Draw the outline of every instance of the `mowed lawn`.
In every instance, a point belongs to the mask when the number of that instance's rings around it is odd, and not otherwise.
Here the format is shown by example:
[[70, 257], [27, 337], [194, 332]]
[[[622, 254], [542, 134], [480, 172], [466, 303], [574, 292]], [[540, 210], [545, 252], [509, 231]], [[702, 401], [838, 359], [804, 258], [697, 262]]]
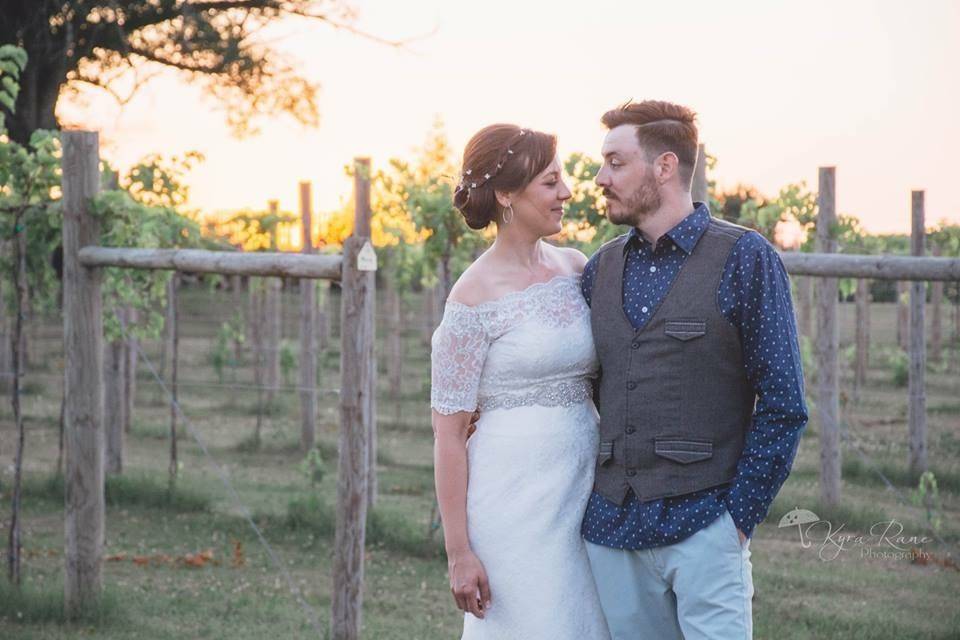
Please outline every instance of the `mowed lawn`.
[[[90, 619], [67, 625], [60, 620], [63, 565], [63, 497], [53, 472], [56, 468], [62, 361], [57, 319], [35, 324], [23, 403], [27, 429], [23, 591], [0, 588], [0, 638], [178, 638], [319, 638], [310, 617], [315, 614], [323, 635], [329, 626], [332, 538], [336, 485], [338, 355], [335, 339], [322, 360], [320, 427], [325, 477], [314, 486], [300, 467], [298, 397], [284, 391], [265, 421], [261, 448], [250, 447], [257, 407], [249, 361], [226, 369], [222, 383], [211, 365], [217, 330], [233, 309], [231, 296], [194, 287], [184, 295], [179, 396], [191, 425], [207, 444], [211, 457], [225, 469], [244, 506], [238, 507], [214, 466], [181, 422], [179, 446], [182, 466], [174, 499], [167, 497], [169, 409], [161, 390], [143, 365], [139, 368], [135, 418], [127, 442], [124, 474], [108, 481], [104, 607]], [[906, 388], [895, 384], [894, 306], [874, 304], [869, 385], [853, 398], [849, 349], [841, 373], [846, 431], [867, 458], [845, 445], [842, 507], [825, 510], [818, 502], [819, 427], [814, 403], [792, 476], [753, 541], [755, 638], [768, 639], [848, 638], [861, 639], [960, 638], [960, 573], [954, 563], [960, 550], [960, 375], [935, 362], [929, 366], [927, 392], [930, 462], [939, 482], [939, 541], [903, 544], [915, 550], [902, 554], [868, 534], [880, 523], [895, 520], [903, 537], [932, 537], [927, 510], [912, 503], [907, 474]], [[399, 402], [389, 397], [385, 357], [380, 358], [378, 502], [369, 522], [363, 621], [364, 639], [459, 638], [461, 619], [449, 594], [440, 532], [430, 533], [433, 504], [432, 441], [428, 403], [429, 357], [418, 311], [424, 307], [411, 293], [404, 335], [404, 388]], [[14, 434], [8, 393], [0, 409], [0, 520], [4, 545], [9, 522]], [[801, 541], [798, 527], [778, 527], [779, 518], [796, 507], [813, 511], [824, 521]], [[296, 296], [285, 296], [284, 334], [296, 356]], [[270, 544], [283, 571], [270, 559], [244, 517], [247, 509]], [[842, 305], [842, 346], [852, 340], [852, 305]], [[145, 345], [149, 357], [159, 363], [158, 342]], [[895, 484], [892, 491], [878, 478], [877, 468]], [[304, 603], [291, 594], [289, 579], [297, 586]], [[295, 367], [287, 384], [296, 385]]]

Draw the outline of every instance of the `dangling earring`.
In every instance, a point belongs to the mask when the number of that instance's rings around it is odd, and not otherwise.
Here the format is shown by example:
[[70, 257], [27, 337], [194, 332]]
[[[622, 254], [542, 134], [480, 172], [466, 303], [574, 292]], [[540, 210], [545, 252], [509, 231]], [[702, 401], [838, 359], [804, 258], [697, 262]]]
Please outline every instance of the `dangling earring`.
[[[504, 224], [508, 224], [512, 221], [514, 213], [512, 207], [509, 203], [503, 213], [503, 220]], [[509, 218], [508, 216], [509, 213]]]

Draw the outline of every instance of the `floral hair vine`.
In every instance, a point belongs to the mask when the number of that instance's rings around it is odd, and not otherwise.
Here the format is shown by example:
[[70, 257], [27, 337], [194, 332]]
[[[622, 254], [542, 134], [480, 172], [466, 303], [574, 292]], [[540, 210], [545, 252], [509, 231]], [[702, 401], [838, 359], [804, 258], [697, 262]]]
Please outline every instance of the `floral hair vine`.
[[456, 193], [466, 189], [469, 193], [472, 189], [480, 187], [499, 174], [504, 165], [514, 153], [513, 146], [522, 139], [530, 131], [526, 129], [520, 129], [514, 140], [513, 139], [502, 155], [498, 160], [495, 168], [481, 176], [474, 176], [472, 169], [466, 169], [460, 177], [460, 181], [456, 189]]

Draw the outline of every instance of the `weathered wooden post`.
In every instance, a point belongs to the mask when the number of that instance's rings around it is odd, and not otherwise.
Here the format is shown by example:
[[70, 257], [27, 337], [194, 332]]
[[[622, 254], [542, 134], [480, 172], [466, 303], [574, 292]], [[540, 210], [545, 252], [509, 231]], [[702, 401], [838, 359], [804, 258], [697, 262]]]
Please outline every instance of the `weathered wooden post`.
[[[818, 412], [820, 417], [821, 463], [820, 487], [822, 503], [832, 506], [839, 503], [841, 489], [841, 468], [838, 385], [837, 381], [838, 359], [837, 305], [838, 285], [836, 277], [824, 277], [817, 280], [815, 287], [817, 309], [816, 316], [817, 398]], [[819, 173], [818, 211], [816, 232], [817, 250], [821, 253], [833, 253], [837, 251], [836, 240], [832, 235], [831, 229], [836, 222], [835, 193], [835, 167], [820, 167]]]
[[695, 202], [703, 202], [709, 204], [708, 184], [706, 170], [706, 160], [705, 145], [702, 143], [698, 145], [698, 151], [691, 191], [692, 200]]
[[[126, 377], [125, 369], [127, 362], [123, 338], [119, 336], [106, 347], [106, 361], [104, 369], [104, 390], [105, 471], [109, 474], [120, 474], [122, 470], [126, 399], [124, 394]], [[124, 309], [117, 309], [117, 319], [123, 321]]]
[[101, 568], [105, 523], [103, 447], [103, 371], [101, 269], [83, 267], [78, 260], [78, 252], [83, 246], [100, 244], [100, 220], [91, 213], [88, 202], [98, 193], [100, 183], [98, 133], [85, 131], [63, 131], [62, 138], [63, 265], [65, 380], [65, 563], [64, 602], [67, 618], [73, 618], [99, 602], [102, 588]]
[[[282, 278], [272, 277], [266, 280], [266, 289], [264, 295], [265, 324], [264, 329], [266, 365], [265, 378], [267, 389], [267, 406], [271, 415], [274, 408], [275, 397], [280, 385], [281, 368], [280, 363], [281, 333], [281, 302]], [[277, 251], [278, 224], [275, 222], [270, 232], [270, 251]], [[275, 218], [279, 215], [279, 203], [275, 200], [271, 200], [268, 204], [270, 214]]]
[[[942, 357], [942, 302], [944, 295], [944, 283], [938, 280], [931, 283], [931, 312], [932, 316], [931, 320], [930, 337], [930, 359], [934, 362], [940, 362]], [[942, 253], [940, 243], [934, 242], [931, 247], [931, 252], [934, 257], [940, 257]]]
[[859, 393], [865, 384], [867, 372], [869, 365], [870, 321], [870, 313], [869, 306], [870, 302], [869, 281], [863, 278], [857, 279], [855, 295], [856, 319], [855, 340], [856, 344], [855, 365], [855, 393], [859, 399]]
[[801, 276], [797, 278], [797, 291], [798, 305], [797, 315], [798, 329], [801, 336], [811, 337], [812, 333], [813, 315], [813, 292], [814, 278], [811, 276]]
[[[129, 332], [128, 339], [124, 341], [124, 393], [125, 405], [123, 414], [124, 422], [123, 427], [124, 433], [130, 433], [135, 407], [137, 383], [136, 377], [138, 361], [138, 349], [139, 339]], [[139, 317], [138, 310], [129, 306], [124, 308], [124, 325], [129, 331], [137, 324]]]
[[[314, 280], [304, 278], [299, 280], [300, 298], [300, 341], [299, 370], [301, 417], [301, 449], [305, 452], [310, 451], [315, 444], [316, 436], [317, 379], [316, 311], [316, 284]], [[311, 184], [307, 182], [300, 182], [300, 207], [303, 239], [302, 254], [314, 254], [312, 235]]]
[[364, 567], [365, 523], [368, 501], [369, 451], [368, 442], [371, 420], [369, 395], [373, 393], [371, 358], [374, 335], [375, 256], [370, 239], [369, 179], [370, 175], [369, 159], [356, 159], [355, 192], [355, 226], [353, 235], [344, 242], [341, 284], [341, 347], [340, 434], [335, 541], [333, 563], [333, 582], [331, 632], [332, 640], [353, 640], [358, 639], [361, 619]]
[[896, 288], [897, 338], [898, 346], [905, 351], [907, 351], [910, 343], [909, 332], [909, 313], [908, 292], [909, 284], [905, 281], [897, 281]]
[[[909, 451], [910, 455], [909, 464], [911, 473], [915, 480], [928, 466], [926, 417], [925, 376], [926, 346], [925, 340], [924, 318], [926, 295], [926, 282], [916, 279], [910, 286], [910, 323], [909, 406], [908, 410], [910, 441]], [[924, 190], [914, 190], [911, 194], [912, 221], [911, 254], [918, 257], [924, 255], [925, 222], [924, 217]]]

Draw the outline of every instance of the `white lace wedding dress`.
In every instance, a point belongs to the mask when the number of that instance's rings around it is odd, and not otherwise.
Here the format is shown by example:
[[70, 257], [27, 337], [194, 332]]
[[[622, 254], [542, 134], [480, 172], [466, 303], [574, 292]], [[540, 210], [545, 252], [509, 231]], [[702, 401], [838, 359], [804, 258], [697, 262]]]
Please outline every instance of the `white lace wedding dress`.
[[481, 416], [468, 443], [467, 525], [471, 547], [483, 564], [490, 582], [492, 606], [481, 620], [465, 612], [463, 640], [609, 640], [609, 636], [580, 532], [581, 522], [592, 487], [598, 442], [597, 413], [591, 398], [591, 380], [598, 368], [590, 326], [589, 310], [580, 293], [580, 276], [570, 275], [553, 279], [472, 307], [448, 300], [441, 324], [433, 336], [431, 406], [443, 415], [480, 408]]

